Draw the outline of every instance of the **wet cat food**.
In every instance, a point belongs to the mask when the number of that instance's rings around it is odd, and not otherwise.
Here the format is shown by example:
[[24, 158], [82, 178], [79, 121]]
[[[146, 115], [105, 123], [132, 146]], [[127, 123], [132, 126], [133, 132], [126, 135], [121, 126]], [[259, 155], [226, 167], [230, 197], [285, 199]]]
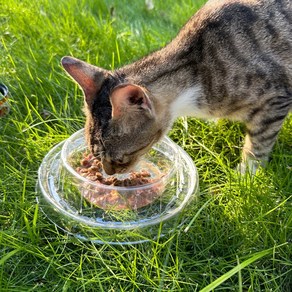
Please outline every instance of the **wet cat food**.
[[[151, 168], [151, 172], [145, 169], [131, 172], [123, 178], [115, 176], [103, 175], [102, 162], [91, 154], [85, 153], [80, 161], [79, 165], [76, 167], [76, 171], [82, 176], [96, 183], [96, 186], [91, 184], [82, 191], [82, 194], [90, 203], [103, 209], [111, 209], [115, 210], [130, 209], [137, 209], [152, 203], [155, 199], [159, 197], [163, 190], [163, 185], [158, 182], [151, 187], [143, 188], [143, 185], [149, 184], [159, 180], [163, 176], [158, 169], [153, 170], [153, 165], [148, 164]], [[107, 186], [118, 187], [125, 187], [119, 189], [111, 188]]]

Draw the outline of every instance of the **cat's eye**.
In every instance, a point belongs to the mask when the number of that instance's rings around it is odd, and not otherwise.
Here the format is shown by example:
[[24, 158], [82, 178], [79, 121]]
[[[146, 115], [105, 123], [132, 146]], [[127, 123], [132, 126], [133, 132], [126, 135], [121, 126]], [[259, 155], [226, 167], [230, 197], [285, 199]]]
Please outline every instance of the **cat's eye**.
[[152, 146], [155, 140], [158, 135], [160, 136], [161, 134], [161, 130], [160, 130], [152, 137], [151, 142], [146, 145], [145, 145], [138, 149], [130, 153], [125, 154], [124, 157], [124, 161], [126, 157], [128, 160], [129, 158], [130, 157], [137, 154], [138, 153], [144, 151], [144, 153]]

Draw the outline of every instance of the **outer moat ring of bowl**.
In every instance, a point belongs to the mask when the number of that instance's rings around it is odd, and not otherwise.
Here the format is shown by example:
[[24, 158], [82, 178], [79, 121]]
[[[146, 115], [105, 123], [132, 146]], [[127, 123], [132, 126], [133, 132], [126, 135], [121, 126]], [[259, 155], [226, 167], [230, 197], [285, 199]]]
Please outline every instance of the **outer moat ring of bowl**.
[[[66, 141], [61, 142], [50, 150], [43, 160], [38, 171], [38, 181], [37, 185], [38, 199], [41, 209], [44, 213], [55, 225], [69, 233], [85, 240], [92, 240], [92, 238], [82, 231], [84, 227], [95, 230], [108, 230], [109, 234], [113, 230], [121, 231], [141, 230], [167, 221], [180, 213], [198, 192], [198, 176], [196, 168], [192, 160], [187, 153], [168, 138], [163, 138], [174, 147], [178, 153], [180, 158], [179, 165], [181, 167], [180, 171], [184, 173], [185, 177], [180, 178], [182, 185], [187, 184], [181, 191], [177, 190], [177, 193], [173, 196], [178, 196], [183, 194], [183, 200], [179, 206], [161, 214], [143, 220], [116, 222], [108, 221], [104, 222], [98, 218], [88, 218], [77, 212], [68, 211], [68, 202], [65, 202], [59, 197], [56, 185], [57, 176], [57, 171], [60, 166], [62, 150]], [[70, 222], [70, 226], [73, 224], [78, 231], [67, 230], [66, 226], [66, 222]], [[141, 241], [131, 241], [132, 239], [125, 239], [126, 242], [117, 242], [121, 244], [136, 243]], [[74, 134], [77, 137], [81, 137], [84, 133], [83, 129]], [[115, 243], [115, 238], [113, 238], [111, 243]], [[96, 239], [96, 242], [101, 243], [102, 241]], [[107, 238], [106, 242], [110, 242]], [[50, 211], [48, 212], [48, 207]]]

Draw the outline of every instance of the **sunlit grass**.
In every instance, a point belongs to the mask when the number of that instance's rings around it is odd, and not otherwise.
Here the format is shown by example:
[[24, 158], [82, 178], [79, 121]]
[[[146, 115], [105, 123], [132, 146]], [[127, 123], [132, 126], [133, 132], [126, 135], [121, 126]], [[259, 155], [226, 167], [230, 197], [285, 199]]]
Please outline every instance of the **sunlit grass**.
[[200, 196], [184, 215], [187, 221], [178, 231], [169, 237], [145, 244], [124, 247], [92, 244], [78, 241], [55, 228], [40, 211], [36, 202], [35, 188], [38, 168], [44, 156], [52, 146], [63, 140], [83, 126], [84, 120], [82, 109], [83, 98], [80, 91], [59, 66], [62, 55], [72, 55], [110, 70], [132, 61], [166, 44], [193, 13], [204, 1], [154, 1], [155, 9], [149, 11], [145, 8], [144, 1], [58, 0], [0, 0], [0, 81], [9, 86], [11, 99], [11, 113], [0, 120], [0, 291], [199, 291], [204, 288], [226, 291], [289, 291], [292, 284], [291, 246], [292, 234], [291, 196], [292, 192], [292, 121], [291, 116], [285, 123], [275, 147], [270, 164], [253, 178], [236, 174], [234, 170], [240, 158], [244, 129], [241, 125], [224, 121], [216, 123], [184, 118], [178, 119], [169, 135], [190, 154], [196, 164], [200, 179]]

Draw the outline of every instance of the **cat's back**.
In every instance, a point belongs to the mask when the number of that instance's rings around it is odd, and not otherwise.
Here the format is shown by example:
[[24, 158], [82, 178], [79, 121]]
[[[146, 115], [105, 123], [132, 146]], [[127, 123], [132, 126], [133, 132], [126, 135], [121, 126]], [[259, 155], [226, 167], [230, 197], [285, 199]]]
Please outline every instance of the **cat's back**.
[[[266, 96], [276, 94], [285, 94], [292, 91], [292, 0], [225, 0], [221, 1], [209, 0], [203, 8], [198, 11], [182, 29], [174, 41], [172, 51], [177, 52], [178, 61], [192, 64], [194, 69], [188, 71], [188, 76], [196, 76], [203, 88], [209, 104], [211, 99], [214, 107], [222, 106], [226, 108], [244, 97], [245, 101], [249, 103], [262, 99]], [[279, 92], [278, 88], [283, 88], [283, 92]]]
[[221, 48], [223, 55], [226, 48], [229, 48], [229, 52], [240, 55], [239, 51], [247, 58], [256, 62], [265, 61], [260, 59], [260, 55], [264, 55], [273, 59], [288, 68], [291, 75], [292, 65], [292, 9], [291, 0], [233, 0], [219, 1], [211, 0], [202, 11], [205, 16], [205, 21], [202, 22], [202, 33], [210, 37], [210, 43], [215, 40], [219, 51]]
[[[292, 7], [291, 0], [225, 0], [221, 1], [213, 0], [209, 0], [190, 20], [183, 28], [168, 48], [170, 52], [178, 52], [177, 57], [183, 59], [187, 59], [195, 63], [207, 66], [207, 62], [210, 62], [217, 57], [222, 61], [232, 63], [236, 65], [246, 66], [253, 63], [258, 64], [262, 63], [269, 58], [280, 64], [284, 65], [292, 79]], [[230, 63], [228, 67], [233, 66]]]
[[189, 45], [203, 50], [208, 46], [216, 45], [218, 49], [234, 45], [239, 49], [242, 48], [247, 51], [251, 48], [251, 53], [257, 49], [261, 49], [273, 53], [281, 53], [283, 58], [292, 59], [287, 55], [292, 49], [292, 0], [225, 0], [221, 1], [213, 0], [209, 0], [191, 19], [182, 29], [177, 38], [177, 44]]

